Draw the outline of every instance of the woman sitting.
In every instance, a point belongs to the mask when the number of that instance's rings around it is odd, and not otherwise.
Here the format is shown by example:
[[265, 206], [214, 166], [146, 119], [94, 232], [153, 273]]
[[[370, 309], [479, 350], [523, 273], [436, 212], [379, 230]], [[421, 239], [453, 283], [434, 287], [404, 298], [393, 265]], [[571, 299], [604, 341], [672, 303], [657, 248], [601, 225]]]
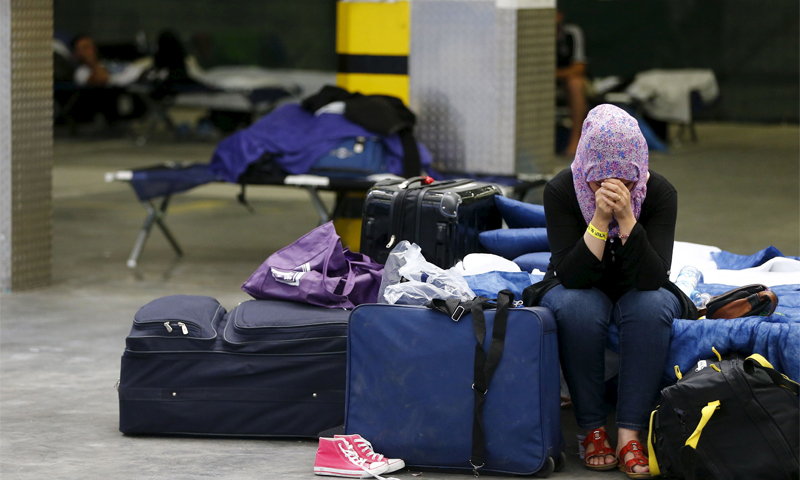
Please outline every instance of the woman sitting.
[[[649, 417], [659, 391], [662, 370], [668, 353], [673, 318], [681, 317], [686, 302], [668, 288], [677, 210], [677, 191], [664, 177], [648, 169], [648, 148], [636, 120], [622, 110], [612, 105], [600, 105], [589, 112], [583, 126], [576, 156], [570, 168], [560, 172], [545, 188], [544, 201], [548, 238], [552, 255], [544, 280], [527, 288], [524, 294], [525, 305], [541, 305], [551, 309], [556, 317], [563, 371], [571, 394], [578, 426], [587, 431], [585, 465], [592, 470], [610, 470], [618, 467], [633, 478], [649, 477], [647, 454], [639, 434], [648, 429]], [[612, 449], [606, 430], [604, 363], [607, 330], [614, 321], [620, 332], [620, 365], [616, 425], [618, 429], [617, 449]]]

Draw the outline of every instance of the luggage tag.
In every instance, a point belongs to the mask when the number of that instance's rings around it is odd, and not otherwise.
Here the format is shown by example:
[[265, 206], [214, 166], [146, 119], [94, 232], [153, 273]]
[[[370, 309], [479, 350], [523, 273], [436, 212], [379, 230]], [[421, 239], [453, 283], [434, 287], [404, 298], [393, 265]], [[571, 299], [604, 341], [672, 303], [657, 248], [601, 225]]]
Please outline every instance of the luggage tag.
[[300, 280], [304, 274], [310, 271], [310, 263], [306, 263], [290, 271], [277, 269], [271, 266], [270, 270], [273, 277], [277, 282], [292, 286], [299, 286]]

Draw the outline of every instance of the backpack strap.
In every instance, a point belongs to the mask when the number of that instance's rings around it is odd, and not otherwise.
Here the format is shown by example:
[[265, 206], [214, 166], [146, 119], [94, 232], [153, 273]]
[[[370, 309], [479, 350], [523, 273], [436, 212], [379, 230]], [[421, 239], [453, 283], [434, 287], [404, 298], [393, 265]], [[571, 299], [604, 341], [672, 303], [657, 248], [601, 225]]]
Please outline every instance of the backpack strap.
[[764, 357], [759, 354], [754, 354], [744, 359], [743, 366], [745, 372], [750, 373], [757, 369], [762, 371], [768, 375], [775, 385], [782, 387], [788, 390], [796, 396], [800, 396], [800, 385], [774, 369], [774, 368]]

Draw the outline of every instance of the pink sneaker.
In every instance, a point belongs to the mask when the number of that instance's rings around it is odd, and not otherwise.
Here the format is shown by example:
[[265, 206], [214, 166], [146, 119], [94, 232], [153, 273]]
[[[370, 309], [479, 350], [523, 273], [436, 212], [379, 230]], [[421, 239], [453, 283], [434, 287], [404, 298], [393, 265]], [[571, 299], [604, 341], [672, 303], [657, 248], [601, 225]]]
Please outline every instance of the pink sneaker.
[[384, 455], [374, 452], [371, 443], [356, 433], [351, 435], [335, 435], [335, 438], [342, 438], [348, 441], [361, 458], [371, 462], [386, 462], [389, 466], [385, 473], [392, 473], [405, 467], [405, 462], [401, 459], [391, 459], [384, 457]]
[[386, 472], [390, 468], [386, 461], [372, 461], [360, 457], [351, 444], [345, 438], [320, 438], [319, 448], [316, 454], [314, 473], [320, 475], [355, 478], [367, 478], [374, 477]]

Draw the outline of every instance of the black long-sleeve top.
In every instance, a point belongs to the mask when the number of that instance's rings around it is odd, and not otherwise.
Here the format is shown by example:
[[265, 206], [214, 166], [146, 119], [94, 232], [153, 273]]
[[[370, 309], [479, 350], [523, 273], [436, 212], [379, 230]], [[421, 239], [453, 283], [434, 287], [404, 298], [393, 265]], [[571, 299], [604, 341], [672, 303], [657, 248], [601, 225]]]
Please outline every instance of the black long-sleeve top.
[[[583, 238], [587, 225], [582, 215], [575, 191], [571, 170], [567, 168], [554, 177], [544, 188], [544, 205], [548, 238], [551, 251], [551, 259], [543, 281], [528, 287], [523, 294], [523, 300], [526, 306], [537, 305], [547, 291], [559, 284], [571, 289], [584, 289], [595, 287], [604, 292], [612, 301], [616, 301], [623, 293], [632, 288], [640, 290], [656, 290], [660, 287], [670, 285], [669, 278], [677, 214], [677, 193], [674, 187], [661, 175], [651, 170], [647, 186], [647, 193], [637, 222], [624, 245], [618, 238], [608, 239], [601, 261], [588, 248]], [[682, 305], [689, 299], [680, 298]]]

